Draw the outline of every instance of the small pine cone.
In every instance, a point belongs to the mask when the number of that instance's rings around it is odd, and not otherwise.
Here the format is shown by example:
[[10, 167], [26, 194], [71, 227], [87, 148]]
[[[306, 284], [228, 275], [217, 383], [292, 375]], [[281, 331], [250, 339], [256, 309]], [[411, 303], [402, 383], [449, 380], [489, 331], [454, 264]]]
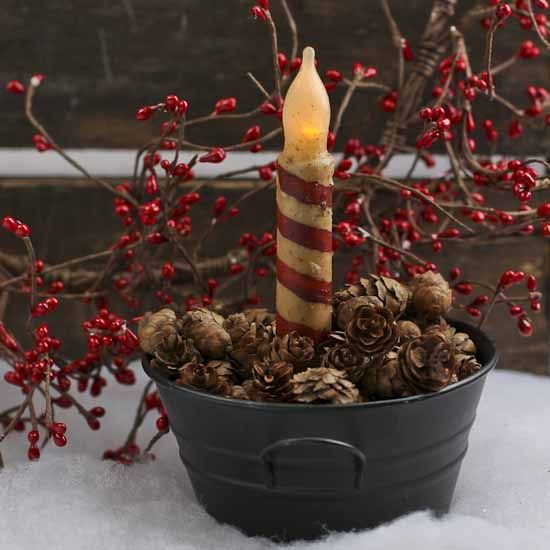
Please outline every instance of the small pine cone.
[[292, 389], [293, 401], [300, 403], [322, 404], [320, 403], [339, 404], [353, 403], [360, 401], [360, 396], [357, 387], [349, 380], [344, 372], [335, 369], [323, 367], [308, 369], [305, 371], [294, 375], [292, 381], [293, 385]]
[[223, 360], [212, 360], [207, 363], [206, 367], [213, 367], [220, 379], [224, 379], [228, 384], [232, 384], [236, 377], [236, 369], [234, 364], [229, 361]]
[[364, 295], [364, 288], [360, 285], [351, 285], [341, 290], [333, 293], [333, 308], [334, 312], [338, 311], [340, 305], [349, 300], [360, 296]]
[[368, 400], [385, 399], [392, 399], [410, 396], [415, 393], [402, 377], [399, 366], [398, 356], [397, 352], [391, 351], [380, 360], [373, 363], [366, 371], [360, 385], [361, 390], [364, 398]]
[[231, 398], [242, 400], [250, 400], [250, 397], [247, 392], [245, 388], [241, 385], [235, 385], [231, 387], [230, 392], [229, 394]]
[[350, 299], [340, 304], [336, 312], [336, 323], [339, 329], [344, 330], [352, 318], [357, 308], [367, 305], [372, 305], [378, 307], [383, 307], [382, 302], [375, 297], [359, 296]]
[[473, 355], [469, 354], [458, 353], [455, 355], [456, 369], [456, 375], [459, 381], [476, 373], [481, 369], [481, 365], [477, 359]]
[[245, 317], [249, 324], [253, 323], [265, 325], [271, 325], [275, 319], [275, 315], [267, 309], [263, 308], [250, 308], [243, 311]]
[[364, 294], [368, 296], [375, 297], [381, 302], [384, 307], [390, 310], [396, 319], [401, 316], [408, 306], [411, 296], [409, 289], [400, 282], [392, 278], [370, 274], [365, 277], [360, 279], [360, 283], [364, 290]]
[[301, 336], [298, 332], [293, 331], [282, 337], [275, 336], [268, 352], [265, 356], [261, 356], [263, 360], [271, 362], [285, 362], [293, 365], [295, 372], [303, 370], [309, 366], [315, 357], [315, 343], [310, 337]]
[[362, 353], [357, 350], [346, 343], [342, 343], [328, 349], [322, 358], [321, 366], [327, 368], [331, 368], [344, 371], [352, 382], [356, 384], [361, 380], [370, 362], [368, 358]]
[[150, 312], [146, 312], [143, 317], [139, 322], [138, 327], [138, 336], [142, 350], [147, 353], [152, 354], [159, 343], [167, 332], [172, 332], [176, 330], [177, 317], [174, 311], [168, 308], [164, 308], [154, 313]]
[[252, 374], [251, 371], [253, 362], [266, 356], [271, 348], [271, 344], [274, 338], [274, 327], [270, 325], [265, 326], [252, 323], [246, 333], [237, 341], [230, 354], [233, 359], [238, 363], [237, 369], [239, 376], [243, 379], [249, 378]]
[[399, 338], [399, 328], [390, 310], [386, 308], [369, 305], [363, 305], [356, 309], [353, 317], [346, 327], [345, 333], [349, 344], [353, 346], [359, 351], [365, 354], [374, 355], [383, 354], [389, 352], [396, 344]]
[[415, 277], [409, 282], [409, 288], [412, 293], [411, 305], [419, 316], [429, 320], [435, 320], [447, 314], [452, 305], [453, 296], [452, 291], [447, 281], [438, 273], [429, 271]]
[[258, 401], [288, 401], [292, 393], [292, 387], [293, 365], [285, 362], [268, 363], [256, 361], [253, 365], [252, 371], [253, 375], [252, 397]]
[[231, 339], [233, 346], [237, 345], [239, 341], [250, 328], [250, 324], [246, 317], [243, 313], [236, 313], [231, 315], [230, 315], [224, 320], [223, 327], [229, 335]]
[[151, 365], [156, 368], [166, 369], [176, 374], [182, 366], [187, 363], [195, 363], [200, 362], [201, 358], [200, 354], [194, 345], [192, 340], [184, 337], [174, 331], [169, 331], [163, 338], [154, 350], [153, 357], [151, 361]]
[[438, 324], [432, 325], [425, 329], [423, 333], [438, 332], [442, 332], [452, 343], [457, 353], [474, 355], [477, 350], [475, 344], [467, 333], [458, 332], [456, 328], [448, 324], [444, 318], [440, 319]]
[[452, 343], [443, 333], [431, 332], [405, 343], [401, 348], [399, 354], [399, 364], [401, 377], [418, 393], [439, 391], [449, 384], [455, 371], [454, 349]]
[[192, 339], [196, 347], [204, 357], [215, 359], [223, 358], [226, 353], [231, 350], [231, 337], [223, 327], [224, 318], [219, 315], [206, 309], [200, 308], [189, 312], [182, 318], [182, 330], [184, 335]]
[[179, 378], [176, 384], [188, 386], [194, 389], [218, 395], [226, 395], [230, 391], [230, 387], [224, 379], [219, 377], [216, 371], [213, 367], [199, 363], [188, 363], [181, 369]]
[[422, 334], [420, 327], [412, 321], [406, 320], [401, 320], [397, 322], [399, 327], [400, 335], [400, 342], [403, 343], [418, 337]]

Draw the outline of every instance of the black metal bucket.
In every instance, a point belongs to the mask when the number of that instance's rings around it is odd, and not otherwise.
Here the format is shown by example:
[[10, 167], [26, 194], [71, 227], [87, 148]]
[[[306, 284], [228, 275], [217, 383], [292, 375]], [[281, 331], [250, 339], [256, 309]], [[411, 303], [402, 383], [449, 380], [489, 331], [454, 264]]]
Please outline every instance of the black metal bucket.
[[275, 404], [240, 401], [193, 391], [166, 380], [144, 360], [145, 371], [156, 383], [180, 449], [180, 456], [186, 467], [198, 500], [211, 515], [221, 522], [236, 526], [249, 535], [259, 535], [284, 540], [316, 538], [332, 530], [341, 531], [372, 527], [414, 510], [429, 509], [441, 514], [448, 511], [487, 373], [497, 364], [497, 355], [494, 345], [483, 332], [472, 326], [455, 322], [455, 326], [469, 333], [477, 347], [482, 369], [473, 376], [437, 393], [395, 400], [346, 405], [323, 405]]

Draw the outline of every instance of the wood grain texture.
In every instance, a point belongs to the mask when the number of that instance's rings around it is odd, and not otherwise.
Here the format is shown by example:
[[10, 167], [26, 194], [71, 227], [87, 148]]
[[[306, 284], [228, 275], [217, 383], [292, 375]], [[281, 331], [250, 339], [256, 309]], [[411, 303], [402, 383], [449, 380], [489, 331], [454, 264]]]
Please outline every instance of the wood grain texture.
[[[159, 101], [168, 93], [177, 93], [189, 100], [191, 116], [209, 113], [218, 97], [233, 95], [239, 99], [239, 110], [250, 109], [261, 100], [260, 94], [244, 75], [250, 70], [268, 88], [272, 87], [269, 38], [263, 23], [250, 19], [250, 0], [165, 0], [161, 3], [148, 0], [51, 0], [47, 2], [4, 0], [2, 4], [3, 21], [0, 45], [2, 60], [0, 79], [5, 82], [13, 78], [26, 79], [30, 73], [40, 71], [48, 76], [36, 102], [36, 111], [62, 145], [77, 147], [132, 147], [141, 144], [149, 135], [158, 133], [154, 123], [137, 123], [133, 116], [138, 105]], [[301, 45], [312, 44], [317, 51], [321, 71], [334, 67], [351, 72], [352, 62], [359, 61], [376, 66], [384, 82], [395, 82], [395, 54], [378, 1], [288, 0], [301, 30]], [[361, 137], [366, 142], [378, 142], [386, 117], [377, 107], [380, 95], [368, 90], [352, 100], [341, 134]], [[517, 64], [512, 80], [504, 75], [496, 78], [499, 93], [525, 107], [527, 82], [542, 86], [548, 83], [548, 63], [541, 59]], [[22, 118], [21, 98], [3, 95], [0, 101], [0, 146], [29, 145], [32, 132]], [[432, 0], [389, 1], [403, 33], [414, 50], [430, 10]], [[238, 142], [248, 123], [220, 123], [190, 129], [188, 137], [199, 142], [223, 144]], [[534, 37], [510, 23], [495, 39], [496, 63], [515, 52], [520, 40]], [[550, 150], [550, 135], [530, 135], [512, 144], [506, 139], [502, 139], [501, 150], [534, 153]], [[475, 70], [483, 70], [484, 32], [476, 24], [466, 35]], [[503, 110], [485, 102], [480, 118], [490, 113], [497, 127], [505, 127], [510, 116]], [[280, 50], [289, 52], [289, 37], [277, 1], [272, 1], [274, 17], [280, 22]], [[459, 0], [457, 8], [457, 20], [474, 4], [476, 0]], [[264, 118], [263, 129], [268, 130], [274, 121]], [[342, 97], [339, 89], [332, 97], [333, 105]]]

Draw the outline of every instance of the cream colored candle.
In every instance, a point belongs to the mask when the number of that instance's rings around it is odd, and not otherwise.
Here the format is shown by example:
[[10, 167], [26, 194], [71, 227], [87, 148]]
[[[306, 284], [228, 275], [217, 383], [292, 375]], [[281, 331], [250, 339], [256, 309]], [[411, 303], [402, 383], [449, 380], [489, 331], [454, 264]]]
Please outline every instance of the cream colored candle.
[[278, 212], [277, 251], [277, 331], [280, 336], [292, 330], [320, 341], [330, 330], [332, 314], [331, 297], [332, 269], [332, 196], [334, 160], [327, 150], [327, 140], [330, 117], [330, 104], [325, 88], [316, 70], [314, 49], [307, 47], [303, 53], [302, 65], [286, 96], [283, 111], [283, 123], [285, 140], [284, 149], [278, 159], [277, 200]]

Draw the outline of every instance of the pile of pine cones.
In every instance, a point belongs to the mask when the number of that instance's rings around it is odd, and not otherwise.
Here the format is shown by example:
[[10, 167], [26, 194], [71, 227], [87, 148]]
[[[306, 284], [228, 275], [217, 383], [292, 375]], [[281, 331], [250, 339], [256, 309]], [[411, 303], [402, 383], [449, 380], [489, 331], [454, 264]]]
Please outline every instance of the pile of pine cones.
[[390, 278], [372, 275], [334, 295], [334, 329], [325, 342], [317, 345], [309, 338], [292, 332], [280, 338], [276, 335], [274, 315], [263, 309], [251, 309], [225, 317], [206, 309], [196, 309], [180, 317], [170, 308], [146, 314], [140, 323], [139, 334], [142, 349], [151, 357], [151, 365], [179, 384], [218, 395], [247, 400], [305, 403], [323, 403], [340, 404], [397, 398], [437, 391], [480, 370], [474, 344], [467, 334], [458, 332], [442, 318], [452, 306], [452, 292], [447, 282], [437, 273], [427, 272], [415, 278], [407, 285]]

